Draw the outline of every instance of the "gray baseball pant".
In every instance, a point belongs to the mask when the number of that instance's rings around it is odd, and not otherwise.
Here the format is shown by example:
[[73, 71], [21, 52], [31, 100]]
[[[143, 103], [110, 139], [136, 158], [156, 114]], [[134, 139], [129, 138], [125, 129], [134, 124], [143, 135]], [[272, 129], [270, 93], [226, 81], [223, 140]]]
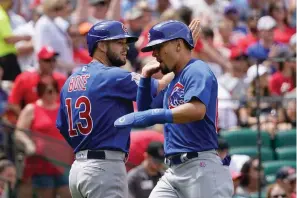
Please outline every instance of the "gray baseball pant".
[[76, 154], [76, 159], [72, 165], [70, 172], [69, 179], [69, 185], [72, 198], [127, 198], [128, 196], [127, 174], [124, 162], [125, 157], [125, 153], [117, 151], [105, 151], [106, 159], [102, 160], [92, 159], [86, 159], [87, 151], [81, 151]]
[[233, 194], [233, 183], [230, 172], [228, 166], [223, 166], [220, 158], [217, 154], [215, 150], [210, 151], [199, 152], [199, 157], [191, 159], [181, 164], [174, 166], [174, 165], [167, 169], [167, 170], [163, 176], [159, 181], [151, 193], [149, 198], [231, 198]]

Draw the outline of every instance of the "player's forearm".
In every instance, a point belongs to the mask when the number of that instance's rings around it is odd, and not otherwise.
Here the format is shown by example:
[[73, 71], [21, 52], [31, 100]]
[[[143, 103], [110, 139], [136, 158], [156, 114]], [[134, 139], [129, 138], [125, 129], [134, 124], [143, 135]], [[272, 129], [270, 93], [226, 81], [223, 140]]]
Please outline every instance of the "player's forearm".
[[151, 78], [141, 78], [139, 82], [139, 84], [137, 94], [137, 105], [138, 111], [142, 111], [150, 109], [150, 106], [152, 102], [151, 87]]
[[179, 124], [192, 122], [196, 121], [201, 120], [204, 118], [206, 110], [205, 105], [198, 101], [194, 101], [196, 102], [186, 103], [177, 107], [173, 109], [172, 110], [173, 119], [173, 123], [179, 123]]
[[163, 76], [162, 79], [158, 80], [158, 93], [167, 87], [170, 82], [171, 82], [174, 77], [174, 73], [172, 72], [170, 73], [169, 73]]

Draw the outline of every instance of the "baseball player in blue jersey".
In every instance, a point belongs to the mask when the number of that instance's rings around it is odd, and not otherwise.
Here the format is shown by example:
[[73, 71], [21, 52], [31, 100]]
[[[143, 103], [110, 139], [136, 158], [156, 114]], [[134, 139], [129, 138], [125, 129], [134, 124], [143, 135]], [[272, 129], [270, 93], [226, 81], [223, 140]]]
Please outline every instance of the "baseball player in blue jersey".
[[[224, 166], [216, 151], [218, 146], [216, 129], [217, 115], [217, 96], [218, 88], [217, 81], [207, 64], [200, 60], [191, 58], [191, 50], [194, 46], [190, 29], [183, 23], [176, 21], [166, 21], [152, 27], [149, 33], [149, 43], [142, 50], [143, 52], [152, 51], [159, 64], [143, 68], [138, 90], [137, 103], [140, 111], [123, 116], [116, 120], [115, 125], [118, 128], [128, 128], [133, 126], [142, 127], [150, 126], [156, 124], [165, 124], [164, 129], [165, 142], [164, 147], [166, 158], [166, 162], [170, 167], [151, 193], [150, 198], [161, 198], [165, 197], [176, 198], [231, 198], [233, 194], [233, 185], [228, 166]], [[169, 85], [158, 96], [153, 98], [151, 94], [151, 77], [157, 70], [161, 70], [163, 74], [174, 72], [175, 76]]]
[[[88, 51], [93, 58], [92, 62], [84, 66], [69, 77], [61, 90], [60, 101], [61, 104], [56, 124], [61, 133], [73, 149], [75, 154], [75, 160], [70, 170], [69, 183], [71, 194], [73, 198], [126, 198], [128, 195], [128, 189], [124, 162], [129, 149], [130, 132], [130, 128], [114, 128], [114, 121], [119, 117], [134, 111], [132, 101], [136, 101], [137, 90], [138, 88], [137, 74], [129, 72], [118, 67], [125, 65], [128, 47], [128, 43], [135, 42], [138, 38], [130, 36], [123, 24], [117, 21], [102, 21], [93, 26], [87, 34]], [[162, 81], [151, 80], [151, 94], [156, 94], [158, 87], [162, 87]]]

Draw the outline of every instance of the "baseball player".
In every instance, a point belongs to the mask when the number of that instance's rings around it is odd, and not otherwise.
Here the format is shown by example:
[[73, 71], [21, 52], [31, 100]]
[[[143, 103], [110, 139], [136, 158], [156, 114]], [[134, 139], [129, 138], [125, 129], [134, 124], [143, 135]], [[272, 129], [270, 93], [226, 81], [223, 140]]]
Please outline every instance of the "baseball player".
[[[207, 64], [200, 60], [191, 58], [191, 50], [194, 46], [190, 29], [183, 23], [176, 21], [165, 21], [152, 27], [149, 32], [149, 43], [141, 50], [144, 52], [153, 51], [153, 55], [159, 63], [148, 67], [144, 67], [142, 71], [142, 77], [139, 83], [137, 102], [139, 110], [144, 111], [129, 114], [121, 117], [115, 121], [116, 128], [129, 128], [133, 126], [142, 127], [146, 127], [155, 124], [165, 124], [164, 131], [165, 142], [164, 148], [166, 159], [166, 163], [170, 167], [158, 183], [150, 195], [150, 198], [161, 198], [165, 197], [176, 198], [231, 198], [233, 194], [233, 185], [228, 166], [224, 166], [216, 151], [218, 145], [216, 129], [217, 115], [217, 98], [218, 86], [217, 81]], [[151, 90], [151, 76], [160, 69], [163, 74], [174, 72], [175, 76], [168, 86], [154, 98], [147, 92]]]
[[[124, 198], [128, 197], [128, 189], [124, 162], [127, 156], [129, 147], [130, 129], [126, 128], [119, 129], [114, 127], [113, 123], [120, 116], [133, 112], [133, 106], [132, 101], [135, 101], [138, 87], [137, 82], [138, 77], [136, 73], [131, 73], [118, 67], [125, 65], [128, 47], [128, 43], [135, 42], [138, 38], [130, 36], [123, 24], [117, 21], [102, 21], [93, 26], [89, 31], [87, 35], [88, 50], [93, 60], [74, 73], [68, 78], [61, 91], [60, 100], [61, 104], [56, 124], [61, 133], [74, 150], [75, 156], [75, 160], [70, 170], [69, 183], [71, 193], [73, 198], [111, 198], [115, 197]], [[152, 80], [152, 94], [156, 94], [157, 88], [161, 83], [156, 80]]]

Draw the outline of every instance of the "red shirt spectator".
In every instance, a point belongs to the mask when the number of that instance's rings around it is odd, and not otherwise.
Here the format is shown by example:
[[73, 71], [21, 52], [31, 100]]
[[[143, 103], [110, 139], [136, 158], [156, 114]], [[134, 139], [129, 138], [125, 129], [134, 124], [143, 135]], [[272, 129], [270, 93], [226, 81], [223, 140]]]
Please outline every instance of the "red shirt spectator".
[[256, 36], [252, 34], [248, 34], [247, 36], [246, 34], [246, 37], [239, 39], [237, 43], [238, 48], [239, 48], [244, 52], [246, 51], [249, 46], [257, 42], [257, 38]]
[[146, 150], [148, 146], [151, 141], [161, 141], [162, 143], [164, 142], [164, 138], [163, 134], [160, 133], [155, 131], [149, 130], [144, 130], [142, 131], [137, 131], [131, 132], [131, 139], [129, 156], [128, 160], [126, 164], [127, 171], [131, 170], [130, 169], [135, 167], [141, 164], [141, 163], [144, 159], [144, 155], [143, 155]]
[[66, 76], [59, 73], [52, 71], [55, 69], [56, 61], [56, 56], [58, 55], [51, 47], [43, 46], [37, 55], [38, 57], [39, 70], [24, 72], [17, 76], [10, 95], [8, 101], [11, 105], [11, 110], [18, 115], [23, 106], [29, 103], [35, 102], [38, 98], [36, 91], [37, 84], [41, 79], [45, 80], [49, 78], [57, 81], [59, 90], [61, 89], [66, 80]]
[[[14, 104], [19, 105], [23, 103], [23, 105], [27, 105], [26, 104], [35, 102], [38, 98], [36, 91], [36, 87], [41, 77], [39, 72], [37, 71], [27, 71], [29, 72], [24, 72], [19, 75], [16, 79], [14, 84], [10, 95], [8, 100], [10, 104]], [[59, 89], [60, 90], [64, 84], [66, 80], [66, 77], [60, 73], [54, 72], [53, 75], [54, 81], [55, 79], [58, 83]]]
[[275, 28], [274, 33], [274, 39], [275, 41], [287, 44], [289, 43], [291, 36], [295, 34], [296, 33], [296, 29], [295, 28], [291, 28], [286, 25], [284, 28], [284, 29], [279, 28]]
[[282, 95], [284, 92], [288, 92], [294, 89], [294, 85], [292, 77], [287, 77], [283, 75], [280, 71], [278, 71], [272, 75], [270, 79], [269, 86], [270, 92], [274, 95]]

